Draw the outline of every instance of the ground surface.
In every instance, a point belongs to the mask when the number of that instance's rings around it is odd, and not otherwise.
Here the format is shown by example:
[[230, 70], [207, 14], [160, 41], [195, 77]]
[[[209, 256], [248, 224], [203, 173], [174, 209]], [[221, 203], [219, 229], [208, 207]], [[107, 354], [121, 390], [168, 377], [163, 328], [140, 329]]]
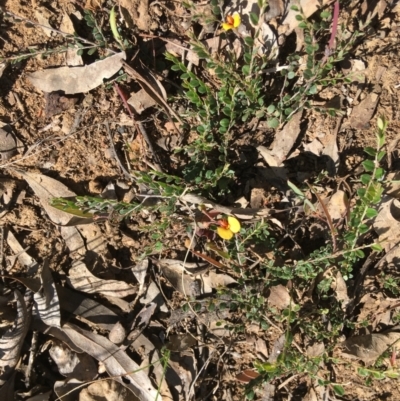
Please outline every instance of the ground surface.
[[[91, 195], [130, 201], [145, 188], [130, 178], [129, 170], [147, 171], [159, 161], [164, 171], [180, 176], [187, 160], [172, 150], [183, 141], [159, 105], [148, 108], [136, 120], [142, 122], [154, 147], [153, 152], [138, 132], [113, 84], [53, 101], [27, 79], [29, 74], [46, 68], [66, 65], [65, 53], [53, 54], [44, 59], [38, 56], [11, 63], [0, 69], [0, 122], [13, 137], [11, 153], [7, 133], [1, 137], [0, 191], [2, 272], [1, 297], [1, 334], [19, 351], [9, 359], [20, 360], [15, 373], [2, 375], [1, 400], [28, 399], [54, 400], [73, 388], [73, 380], [87, 383], [102, 377], [116, 376], [124, 386], [131, 386], [120, 378], [119, 359], [104, 354], [116, 356], [118, 346], [151, 377], [150, 387], [163, 382], [160, 389], [163, 399], [204, 400], [242, 400], [247, 379], [237, 375], [254, 367], [255, 360], [267, 361], [287, 329], [287, 323], [276, 318], [285, 305], [290, 282], [275, 283], [275, 290], [257, 289], [272, 305], [266, 312], [268, 328], [243, 317], [243, 311], [213, 310], [209, 305], [218, 285], [228, 285], [240, 293], [244, 285], [236, 283], [244, 274], [234, 270], [216, 253], [205, 249], [201, 238], [196, 249], [224, 265], [207, 265], [204, 272], [195, 274], [203, 280], [198, 293], [185, 286], [180, 278], [190, 236], [190, 202], [182, 202], [177, 215], [143, 210], [122, 221], [114, 220], [107, 209], [101, 220], [77, 227], [64, 216], [52, 214], [48, 201], [55, 196]], [[285, 158], [286, 177], [298, 185], [310, 178], [324, 198], [340, 189], [354, 197], [366, 146], [375, 147], [376, 117], [383, 114], [388, 121], [384, 166], [388, 173], [398, 172], [400, 62], [399, 49], [400, 21], [399, 6], [384, 2], [351, 2], [341, 12], [339, 21], [349, 25], [373, 15], [368, 34], [360, 39], [345, 61], [358, 64], [365, 76], [365, 82], [328, 86], [312, 100], [319, 106], [337, 97], [341, 100], [343, 116], [332, 117], [313, 110], [304, 111], [299, 122], [300, 128]], [[189, 43], [189, 26], [198, 33], [202, 26], [179, 2], [142, 1], [132, 1], [129, 11], [135, 28], [124, 28], [128, 38], [135, 43], [129, 57], [139, 50], [139, 56], [151, 70], [157, 71], [167, 91], [171, 107], [182, 117], [185, 105], [174, 100], [179, 82], [164, 59], [162, 46], [170, 40], [182, 45]], [[337, 347], [331, 347], [329, 354], [340, 361], [332, 365], [321, 364], [319, 376], [344, 387], [345, 396], [334, 395], [331, 387], [318, 386], [316, 378], [299, 371], [272, 381], [273, 389], [262, 387], [255, 397], [265, 400], [318, 400], [322, 399], [398, 401], [399, 379], [385, 378], [368, 382], [356, 372], [365, 360], [343, 359]], [[356, 326], [343, 329], [343, 338], [391, 329], [398, 321], [398, 263], [393, 258], [387, 263], [380, 263], [382, 253], [362, 273], [364, 259], [355, 268], [354, 277], [344, 283], [346, 298], [358, 302], [347, 317]], [[231, 147], [237, 175], [229, 193], [216, 200], [230, 207], [241, 197], [253, 208], [284, 207], [288, 195], [267, 172], [267, 164], [257, 151], [258, 146], [270, 147], [275, 138], [275, 131], [255, 122], [239, 127]], [[261, 244], [253, 244], [246, 250], [254, 261], [296, 259], [298, 253], [308, 254], [331, 238], [325, 223], [317, 220], [309, 226], [280, 217], [270, 223], [279, 244], [280, 257]], [[53, 28], [61, 29], [62, 17], [87, 8], [92, 10], [100, 25], [108, 18], [111, 5], [94, 1], [82, 2], [1, 0], [4, 10], [35, 22], [41, 14]], [[0, 56], [13, 57], [32, 49], [51, 49], [65, 44], [61, 36], [0, 14]], [[98, 381], [95, 388], [75, 391], [62, 399], [123, 400], [134, 399], [118, 381]], [[319, 356], [315, 340], [293, 326], [294, 344], [306, 356]], [[310, 325], [315, 305], [324, 303], [313, 295], [313, 289], [298, 288], [294, 300], [310, 307]], [[160, 363], [151, 368], [147, 366], [160, 358], [163, 345], [171, 352], [165, 381]], [[117, 84], [126, 94], [139, 91], [140, 85], [130, 78]], [[49, 327], [58, 325], [68, 325], [70, 342]], [[182, 309], [187, 296], [198, 301], [199, 311]], [[226, 321], [232, 326], [244, 324], [244, 330], [225, 331], [218, 321]], [[245, 274], [259, 277], [258, 265], [249, 263]], [[88, 30], [75, 18], [81, 36], [90, 38]], [[88, 339], [89, 332], [109, 341], [98, 350], [99, 338]], [[206, 40], [219, 33], [217, 23], [205, 36]], [[24, 334], [19, 337], [10, 328], [15, 321]], [[207, 5], [200, 1], [195, 11], [207, 14]], [[204, 259], [189, 255], [189, 262], [204, 263]], [[14, 303], [14, 289], [25, 297]], [[316, 142], [325, 158], [314, 155]], [[97, 56], [85, 56], [84, 63], [93, 63]], [[124, 371], [134, 370], [130, 364], [121, 361]], [[387, 276], [395, 281], [392, 287], [385, 286]], [[394, 238], [398, 235], [395, 218], [392, 226]], [[394, 189], [388, 194], [395, 200], [399, 193]], [[155, 399], [154, 392], [138, 398]], [[335, 290], [332, 299], [340, 298], [340, 291]], [[337, 154], [339, 158], [332, 168], [332, 158]], [[10, 351], [2, 344], [3, 357]], [[394, 239], [386, 251], [398, 245]], [[43, 317], [47, 309], [55, 315]], [[172, 269], [166, 260], [175, 260]], [[297, 41], [293, 33], [287, 41]], [[331, 330], [328, 318], [325, 330]], [[148, 384], [139, 380], [139, 388]], [[160, 36], [167, 41], [151, 39]], [[56, 287], [59, 300], [53, 296]]]

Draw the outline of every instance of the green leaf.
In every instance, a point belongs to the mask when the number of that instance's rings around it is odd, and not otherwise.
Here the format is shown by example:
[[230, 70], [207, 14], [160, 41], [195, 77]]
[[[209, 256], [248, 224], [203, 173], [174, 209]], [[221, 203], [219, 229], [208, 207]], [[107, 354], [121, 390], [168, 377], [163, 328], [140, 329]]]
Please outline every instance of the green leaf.
[[92, 48], [88, 50], [87, 54], [89, 55], [93, 55], [96, 51], [98, 49], [94, 48]]
[[307, 93], [310, 95], [313, 95], [317, 93], [318, 89], [317, 85], [315, 84], [313, 84], [309, 89]]
[[242, 71], [244, 75], [249, 75], [250, 71], [250, 67], [249, 65], [245, 65], [242, 67]]
[[267, 109], [267, 111], [270, 115], [271, 114], [275, 111], [275, 106], [273, 105], [269, 105]]
[[306, 29], [307, 27], [307, 23], [303, 21], [304, 22], [299, 22], [301, 23], [297, 26], [302, 29]]
[[400, 372], [392, 370], [393, 371], [386, 371], [385, 373], [386, 377], [390, 378], [395, 379], [400, 377]]
[[358, 191], [357, 192], [358, 196], [362, 199], [364, 198], [366, 193], [366, 189], [364, 188], [360, 188], [356, 190]]
[[288, 179], [287, 182], [288, 185], [296, 195], [302, 199], [305, 199], [305, 196], [303, 192], [294, 184], [290, 181]]
[[123, 48], [123, 42], [122, 38], [119, 34], [117, 25], [116, 18], [115, 6], [113, 6], [110, 12], [109, 19], [110, 27], [114, 38]]
[[299, 7], [295, 5], [292, 5], [291, 8], [291, 10], [299, 12]]
[[322, 19], [329, 19], [331, 17], [331, 13], [328, 11], [322, 11], [320, 15]]
[[361, 367], [360, 366], [357, 370], [357, 371], [359, 375], [364, 377], [369, 376], [369, 370]]
[[337, 396], [342, 396], [346, 393], [345, 392], [344, 388], [340, 385], [335, 384], [333, 385], [332, 386], [332, 387]]
[[230, 123], [230, 119], [225, 118], [220, 121], [220, 126], [223, 127], [229, 127]]
[[384, 373], [383, 372], [373, 371], [372, 373], [372, 377], [377, 380], [382, 380], [386, 378]]
[[198, 93], [203, 94], [207, 93], [207, 88], [206, 88], [200, 84], [201, 86], [200, 85], [197, 89]]
[[295, 17], [297, 21], [303, 21], [304, 19], [302, 15], [298, 14], [295, 16]]
[[384, 117], [378, 117], [377, 121], [377, 125], [380, 130], [382, 131], [386, 130], [387, 124], [387, 122]]
[[226, 106], [222, 109], [222, 111], [225, 115], [229, 117], [231, 116], [231, 112], [232, 112], [230, 107]]
[[383, 160], [382, 159], [386, 154], [386, 152], [384, 151], [380, 151], [377, 156], [377, 160], [379, 161]]
[[375, 167], [375, 163], [371, 160], [364, 160], [366, 161], [362, 162], [363, 168], [364, 166], [365, 171], [370, 172], [374, 171]]
[[296, 75], [297, 74], [293, 71], [289, 71], [287, 75], [288, 79], [293, 79]]
[[313, 55], [315, 51], [314, 48], [314, 46], [312, 45], [307, 45], [305, 48], [306, 53], [310, 55]]
[[250, 12], [249, 17], [250, 15], [250, 20], [253, 25], [258, 25], [259, 21], [259, 17], [256, 13]]
[[254, 39], [249, 36], [247, 38], [246, 36], [244, 40], [247, 46], [252, 47], [254, 46]]
[[366, 217], [369, 218], [373, 218], [377, 216], [378, 214], [378, 213], [375, 209], [371, 208], [368, 208], [366, 212]]
[[371, 178], [372, 178], [370, 174], [362, 174], [361, 177], [361, 181], [364, 185], [368, 185], [371, 180]]
[[359, 233], [362, 234], [363, 234], [369, 231], [369, 227], [365, 224], [361, 224], [358, 229], [359, 229]]
[[379, 180], [384, 176], [385, 172], [386, 171], [382, 168], [380, 167], [376, 169], [375, 176], [376, 179]]
[[361, 259], [362, 258], [366, 257], [365, 256], [364, 252], [361, 250], [359, 249], [355, 251], [356, 256]]
[[312, 71], [313, 70], [307, 69], [305, 70], [304, 70], [303, 74], [305, 79], [307, 80], [311, 80], [309, 79], [313, 78], [314, 75]]
[[267, 124], [269, 128], [277, 128], [279, 125], [279, 120], [277, 118], [267, 119]]
[[375, 250], [374, 251], [380, 252], [384, 249], [383, 248], [380, 244], [376, 243], [371, 245], [371, 249]]
[[364, 147], [364, 152], [373, 157], [375, 157], [376, 153], [377, 153], [376, 149], [375, 149], [371, 147], [366, 147], [365, 149]]

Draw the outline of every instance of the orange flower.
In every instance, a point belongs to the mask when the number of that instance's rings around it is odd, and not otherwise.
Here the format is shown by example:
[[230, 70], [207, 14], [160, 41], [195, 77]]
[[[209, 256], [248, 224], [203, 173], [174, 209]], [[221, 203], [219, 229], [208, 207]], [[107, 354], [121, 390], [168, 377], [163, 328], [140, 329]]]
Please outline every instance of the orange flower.
[[219, 225], [220, 224], [217, 228], [217, 232], [220, 237], [227, 240], [230, 240], [234, 235], [240, 231], [241, 227], [240, 223], [236, 218], [232, 216], [228, 216], [227, 219], [223, 219], [219, 221]]
[[235, 29], [239, 27], [241, 23], [241, 19], [240, 15], [236, 12], [232, 15], [227, 15], [226, 18], [226, 22], [222, 23], [222, 28], [226, 31], [227, 31], [231, 29]]

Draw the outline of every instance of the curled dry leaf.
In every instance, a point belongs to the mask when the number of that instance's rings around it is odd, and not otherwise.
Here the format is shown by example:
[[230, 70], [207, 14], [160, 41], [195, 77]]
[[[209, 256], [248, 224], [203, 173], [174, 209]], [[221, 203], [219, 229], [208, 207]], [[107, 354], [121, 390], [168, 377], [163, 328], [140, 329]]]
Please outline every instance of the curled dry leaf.
[[138, 337], [149, 324], [152, 317], [157, 306], [158, 305], [154, 302], [145, 305], [137, 315], [134, 320], [131, 326], [132, 331], [128, 334], [128, 340], [133, 341]]
[[82, 261], [75, 261], [72, 267], [69, 271], [69, 274], [67, 280], [70, 285], [75, 289], [87, 293], [98, 293], [119, 298], [123, 298], [136, 293], [137, 289], [124, 282], [115, 280], [107, 280], [96, 277], [90, 272]]
[[300, 111], [293, 115], [290, 121], [286, 123], [282, 130], [276, 132], [275, 138], [270, 151], [261, 145], [257, 148], [265, 159], [269, 166], [274, 167], [279, 167], [286, 159], [293, 147], [301, 131], [300, 126], [303, 113], [304, 112]]
[[76, 353], [64, 344], [55, 340], [49, 350], [49, 354], [58, 367], [58, 371], [63, 375], [70, 378], [78, 377], [84, 381], [88, 381], [92, 380], [98, 375], [97, 366], [93, 358], [87, 354], [83, 353]]
[[35, 274], [38, 268], [38, 264], [35, 259], [30, 256], [24, 249], [19, 242], [11, 230], [7, 230], [7, 243], [10, 247], [16, 256], [11, 258], [17, 257], [20, 264], [26, 268], [26, 273], [31, 274]]
[[[171, 284], [176, 290], [189, 297], [196, 297], [201, 294], [201, 290], [200, 281], [195, 279], [191, 276], [186, 273], [189, 267], [181, 261], [177, 260], [163, 259], [157, 262], [165, 276]], [[200, 270], [204, 270], [204, 268], [200, 268]], [[192, 273], [195, 270], [191, 269]]]
[[142, 304], [155, 303], [159, 307], [161, 312], [166, 313], [168, 313], [168, 308], [166, 305], [164, 298], [156, 284], [152, 281], [148, 287], [145, 296], [141, 297], [139, 302]]
[[4, 385], [11, 377], [19, 360], [21, 349], [30, 324], [30, 317], [23, 297], [19, 291], [15, 289], [14, 294], [17, 307], [17, 316], [13, 327], [4, 334], [0, 340], [0, 386]]
[[[143, 370], [123, 351], [120, 348], [104, 337], [94, 333], [80, 329], [79, 327], [69, 324], [63, 327], [64, 331], [73, 342], [94, 358], [103, 363], [109, 375], [133, 392], [137, 396], [140, 401], [154, 401], [157, 396], [157, 392], [154, 388], [149, 378]], [[162, 401], [162, 397], [158, 396], [158, 400]]]
[[237, 283], [237, 281], [230, 276], [226, 274], [220, 274], [212, 272], [209, 272], [208, 276], [202, 276], [201, 279], [203, 283], [202, 294], [211, 293], [213, 289], [219, 288], [222, 287], [226, 287], [231, 284]]
[[125, 52], [121, 52], [102, 60], [97, 61], [89, 65], [81, 67], [60, 67], [36, 72], [28, 74], [28, 78], [33, 85], [38, 89], [48, 93], [60, 90], [67, 94], [85, 93], [103, 84], [103, 79], [108, 79], [117, 73], [121, 67], [121, 60], [126, 58]]
[[54, 391], [58, 397], [59, 397], [64, 401], [75, 401], [79, 400], [79, 394], [85, 387], [90, 384], [83, 382], [85, 381], [80, 381], [76, 379], [68, 379], [64, 381], [56, 381], [54, 385]]
[[41, 290], [40, 290], [34, 294], [34, 304], [35, 310], [40, 319], [48, 326], [61, 327], [60, 305], [58, 296], [51, 272], [48, 265], [48, 261], [45, 259], [40, 277], [41, 285]]

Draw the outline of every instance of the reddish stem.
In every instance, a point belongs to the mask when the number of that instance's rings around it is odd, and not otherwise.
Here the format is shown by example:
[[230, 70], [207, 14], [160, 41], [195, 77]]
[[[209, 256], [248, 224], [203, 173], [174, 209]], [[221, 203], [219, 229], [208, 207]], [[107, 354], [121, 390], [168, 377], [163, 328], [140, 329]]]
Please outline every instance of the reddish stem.
[[125, 94], [116, 82], [114, 82], [114, 87], [121, 98], [125, 107], [127, 110], [131, 118], [134, 119], [134, 116], [130, 107], [128, 103], [127, 102], [127, 97]]
[[339, 12], [339, 1], [336, 1], [336, 2], [334, 6], [334, 10], [332, 24], [331, 36], [329, 42], [329, 49], [333, 49], [335, 44], [335, 40], [337, 33], [338, 22]]

